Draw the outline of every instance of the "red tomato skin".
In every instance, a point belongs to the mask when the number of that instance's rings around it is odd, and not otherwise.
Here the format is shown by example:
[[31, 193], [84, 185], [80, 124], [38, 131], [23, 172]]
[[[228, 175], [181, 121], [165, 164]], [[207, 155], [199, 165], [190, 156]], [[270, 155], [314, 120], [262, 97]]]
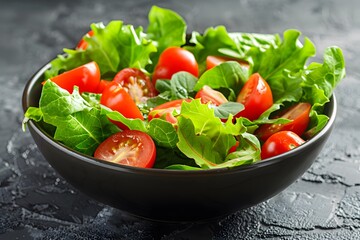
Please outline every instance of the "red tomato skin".
[[199, 90], [195, 96], [195, 100], [196, 99], [200, 98], [201, 102], [201, 103], [205, 104], [210, 103], [215, 105], [218, 106], [223, 103], [228, 102], [228, 101], [225, 97], [221, 92], [215, 90], [208, 86], [204, 86], [203, 88]]
[[279, 155], [297, 147], [306, 142], [295, 133], [290, 131], [281, 131], [276, 133], [269, 137], [263, 145], [261, 151], [261, 159], [264, 159]]
[[234, 145], [229, 149], [228, 154], [229, 154], [236, 151], [237, 147], [239, 146], [240, 142], [237, 140], [235, 144], [236, 145]]
[[206, 64], [207, 70], [211, 69], [216, 66], [224, 62], [229, 61], [236, 61], [242, 66], [246, 68], [249, 68], [249, 64], [245, 61], [244, 61], [237, 59], [227, 58], [229, 57], [212, 56], [211, 55], [206, 58]]
[[[143, 132], [135, 130], [124, 130], [124, 131], [116, 133], [111, 136], [104, 141], [99, 145], [95, 151], [94, 156], [95, 158], [124, 165], [136, 167], [149, 168], [153, 167], [156, 157], [156, 148], [154, 142], [150, 136]], [[118, 156], [118, 159], [115, 158]]]
[[[103, 91], [100, 99], [100, 103], [105, 106], [115, 111], [119, 112], [127, 118], [144, 120], [142, 113], [140, 111], [131, 97], [123, 87], [116, 82], [111, 82]], [[113, 121], [112, 122], [122, 129], [126, 129], [126, 127], [119, 122]]]
[[157, 79], [171, 79], [172, 75], [176, 73], [181, 71], [185, 71], [190, 73], [196, 77], [198, 77], [199, 72], [198, 68], [198, 64], [193, 54], [189, 51], [180, 47], [169, 47], [162, 52], [159, 58], [159, 60], [155, 68], [152, 78], [152, 80], [155, 86]]
[[240, 117], [244, 117], [250, 120], [255, 120], [265, 111], [272, 106], [273, 102], [272, 93], [270, 88], [266, 81], [257, 73], [253, 73], [249, 78], [242, 88], [237, 98], [237, 102], [241, 102], [244, 106], [244, 110], [240, 112], [235, 116], [236, 118]]
[[95, 91], [93, 92], [96, 93], [101, 94], [106, 87], [108, 85], [112, 82], [111, 81], [105, 80], [100, 80], [100, 81]]
[[66, 90], [72, 94], [74, 86], [78, 86], [80, 92], [95, 92], [100, 82], [100, 70], [96, 62], [93, 61], [88, 63], [71, 70], [65, 72], [61, 74], [50, 79], [60, 87]]
[[293, 121], [285, 124], [265, 124], [261, 126], [257, 129], [255, 133], [257, 137], [263, 141], [265, 141], [272, 135], [277, 132], [282, 131], [291, 131], [295, 133], [300, 136], [304, 133], [307, 128], [310, 121], [310, 117], [309, 116], [311, 108], [311, 104], [307, 103], [299, 103], [290, 107], [284, 111], [279, 117], [288, 119]]
[[[88, 43], [84, 40], [84, 36], [83, 36], [78, 43], [76, 47], [76, 49], [81, 50], [86, 50], [88, 46]], [[86, 35], [90, 37], [94, 35], [94, 34], [93, 30], [91, 30], [85, 35], [86, 37]]]
[[130, 95], [136, 103], [140, 103], [146, 101], [146, 99], [156, 96], [157, 92], [153, 84], [148, 76], [139, 69], [135, 68], [125, 68], [118, 72], [113, 79], [113, 81], [118, 82], [122, 86], [127, 89]]
[[188, 99], [177, 99], [160, 105], [152, 109], [148, 115], [148, 121], [150, 121], [155, 118], [160, 118], [165, 120], [173, 124], [177, 124], [177, 119], [173, 115], [174, 110], [180, 111], [183, 100], [184, 101], [190, 102], [192, 100]]

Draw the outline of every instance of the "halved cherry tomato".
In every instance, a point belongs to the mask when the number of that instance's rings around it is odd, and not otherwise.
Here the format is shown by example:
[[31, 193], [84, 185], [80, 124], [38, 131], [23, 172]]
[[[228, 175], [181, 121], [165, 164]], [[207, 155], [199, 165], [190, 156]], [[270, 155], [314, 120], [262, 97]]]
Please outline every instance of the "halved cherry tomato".
[[145, 133], [140, 131], [134, 130], [124, 130], [124, 131], [116, 133], [111, 136], [101, 143], [97, 148], [94, 154], [94, 157], [100, 159], [110, 162], [136, 167], [151, 168], [154, 164], [156, 156], [156, 150], [155, 145], [151, 137]]
[[288, 151], [297, 147], [306, 142], [295, 133], [290, 131], [281, 131], [276, 133], [269, 137], [263, 145], [261, 151], [261, 159], [264, 159], [272, 157]]
[[270, 88], [266, 81], [257, 73], [250, 75], [250, 77], [242, 88], [237, 98], [237, 102], [241, 102], [244, 106], [244, 110], [240, 112], [235, 116], [236, 118], [241, 117], [245, 117], [251, 120], [255, 120], [265, 111], [272, 106], [273, 102], [272, 93]]
[[50, 79], [60, 87], [66, 90], [72, 94], [74, 86], [78, 86], [80, 92], [95, 92], [100, 82], [100, 70], [96, 62], [93, 61], [71, 70], [65, 72]]
[[291, 131], [295, 133], [300, 136], [304, 133], [310, 121], [309, 112], [310, 114], [311, 104], [307, 103], [297, 103], [284, 111], [279, 117], [287, 119], [292, 120], [291, 122], [284, 124], [265, 124], [261, 126], [256, 131], [255, 133], [263, 142], [273, 134], [280, 131]]
[[137, 104], [146, 101], [147, 98], [154, 97], [156, 94], [156, 90], [150, 79], [150, 77], [146, 76], [141, 70], [134, 68], [126, 68], [117, 73], [113, 80], [113, 81], [117, 82], [127, 89], [130, 95]]
[[[126, 89], [122, 87], [119, 83], [115, 82], [111, 82], [108, 86], [106, 86], [102, 93], [102, 95], [100, 99], [100, 103], [105, 106], [111, 109], [119, 112], [123, 115], [128, 118], [137, 119], [144, 119], [142, 114], [133, 100], [126, 90]], [[119, 122], [112, 121], [122, 129], [124, 129], [124, 125]]]
[[195, 96], [195, 99], [199, 98], [201, 99], [201, 103], [206, 104], [206, 103], [210, 103], [215, 105], [218, 106], [223, 103], [228, 102], [228, 101], [225, 97], [221, 92], [217, 91], [206, 85], [201, 89], [199, 90]]
[[224, 62], [229, 61], [236, 61], [242, 66], [246, 68], [249, 68], [249, 63], [245, 61], [242, 60], [225, 57], [217, 56], [208, 56], [206, 59], [206, 64], [207, 70], [208, 70]]
[[160, 118], [165, 120], [173, 124], [177, 124], [177, 120], [175, 116], [173, 115], [174, 111], [178, 112], [179, 113], [181, 108], [182, 102], [185, 101], [192, 101], [189, 99], [178, 99], [168, 102], [167, 102], [156, 107], [152, 110], [150, 112], [148, 115], [148, 120], [150, 121], [154, 118]]
[[84, 50], [88, 47], [88, 43], [84, 40], [84, 37], [86, 36], [90, 37], [94, 35], [94, 33], [91, 29], [86, 35], [81, 38], [81, 39], [78, 43], [76, 47], [76, 49], [79, 49]]
[[106, 86], [110, 84], [111, 82], [112, 81], [104, 80], [100, 80], [99, 84], [98, 85], [98, 86], [94, 92], [95, 93], [102, 93]]
[[185, 49], [178, 47], [169, 47], [162, 52], [159, 58], [159, 60], [155, 68], [152, 78], [152, 80], [155, 86], [157, 79], [171, 79], [172, 75], [180, 71], [185, 71], [190, 73], [196, 77], [198, 77], [199, 72], [198, 68], [198, 64], [193, 54], [189, 51]]

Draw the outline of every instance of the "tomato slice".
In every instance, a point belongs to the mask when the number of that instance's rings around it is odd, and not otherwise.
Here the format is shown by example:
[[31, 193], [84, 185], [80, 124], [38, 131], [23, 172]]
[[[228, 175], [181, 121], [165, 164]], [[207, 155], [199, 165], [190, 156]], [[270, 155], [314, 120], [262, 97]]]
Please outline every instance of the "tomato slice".
[[190, 73], [196, 77], [198, 77], [199, 71], [197, 62], [193, 54], [189, 51], [180, 47], [169, 47], [162, 52], [159, 58], [159, 60], [155, 68], [152, 78], [152, 80], [155, 86], [157, 79], [171, 79], [172, 75], [176, 73], [181, 71], [185, 71]]
[[306, 142], [295, 133], [291, 131], [280, 131], [270, 136], [263, 145], [261, 151], [261, 159], [264, 159], [272, 157], [288, 151], [297, 147]]
[[168, 102], [167, 102], [156, 107], [152, 110], [150, 112], [148, 115], [148, 120], [150, 121], [154, 118], [158, 118], [163, 119], [173, 124], [177, 124], [177, 120], [175, 116], [173, 115], [174, 111], [178, 113], [180, 113], [181, 106], [183, 101], [187, 101], [189, 102], [192, 100], [188, 99], [179, 99]]
[[95, 92], [100, 82], [100, 70], [96, 62], [93, 61], [88, 63], [74, 69], [65, 72], [61, 74], [50, 79], [60, 87], [66, 90], [72, 94], [74, 86], [78, 86], [80, 92]]
[[[119, 112], [123, 115], [128, 118], [135, 119], [139, 119], [143, 120], [144, 119], [142, 114], [133, 100], [127, 91], [121, 85], [116, 82], [111, 82], [103, 91], [100, 99], [100, 103], [105, 106], [115, 111]], [[127, 129], [121, 122], [111, 121], [122, 129]]]
[[195, 96], [195, 99], [199, 98], [201, 99], [201, 103], [205, 104], [210, 103], [215, 105], [218, 106], [223, 103], [228, 102], [228, 101], [225, 97], [221, 92], [217, 91], [206, 85], [201, 89], [199, 90]]
[[86, 35], [81, 38], [81, 39], [78, 43], [76, 47], [76, 49], [83, 50], [84, 50], [88, 47], [88, 43], [84, 40], [84, 37], [86, 36], [90, 37], [94, 35], [94, 33], [91, 29]]
[[242, 88], [237, 98], [237, 102], [241, 102], [244, 106], [244, 110], [240, 112], [235, 116], [236, 118], [240, 117], [244, 117], [250, 120], [255, 120], [265, 111], [272, 106], [273, 102], [272, 93], [270, 88], [266, 81], [257, 73], [253, 73], [249, 78]]
[[307, 128], [310, 121], [309, 115], [311, 108], [311, 104], [303, 102], [304, 103], [298, 103], [284, 110], [282, 114], [277, 117], [288, 119], [293, 121], [285, 124], [265, 124], [261, 126], [256, 130], [255, 134], [263, 141], [265, 141], [273, 134], [280, 131], [291, 131], [295, 133], [300, 136], [304, 133]]
[[149, 98], [156, 96], [156, 90], [154, 86], [149, 77], [144, 74], [141, 70], [134, 68], [125, 68], [116, 74], [113, 81], [117, 82], [126, 88], [132, 98], [136, 104], [145, 102]]
[[237, 59], [229, 58], [230, 57], [212, 56], [211, 55], [206, 58], [206, 66], [207, 70], [208, 70], [224, 62], [229, 61], [236, 61], [242, 66], [246, 68], [249, 68], [249, 63], [245, 61]]
[[143, 132], [135, 130], [124, 130], [124, 131], [116, 133], [111, 136], [101, 143], [97, 148], [94, 154], [95, 158], [101, 159], [109, 162], [136, 167], [149, 168], [153, 167], [155, 161], [156, 155], [156, 150], [154, 142], [151, 137], [147, 134]]

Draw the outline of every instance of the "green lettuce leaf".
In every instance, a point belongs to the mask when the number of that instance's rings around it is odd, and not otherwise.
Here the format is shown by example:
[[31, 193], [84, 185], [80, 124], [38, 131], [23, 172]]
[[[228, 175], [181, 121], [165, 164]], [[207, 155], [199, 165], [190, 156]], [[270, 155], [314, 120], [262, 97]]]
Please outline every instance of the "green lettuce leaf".
[[283, 35], [283, 42], [277, 47], [271, 47], [264, 52], [258, 50], [258, 51], [253, 50], [250, 54], [253, 62], [253, 72], [258, 72], [269, 84], [272, 90], [274, 102], [281, 103], [285, 101], [298, 101], [301, 97], [301, 86], [300, 88], [301, 80], [297, 77], [292, 75], [291, 73], [296, 73], [303, 70], [306, 62], [310, 57], [314, 56], [316, 51], [313, 43], [308, 38], [304, 38], [304, 45], [300, 42], [299, 37], [301, 33], [296, 30], [286, 30]]
[[317, 63], [311, 63], [308, 68], [304, 71], [303, 78], [306, 79], [302, 82], [303, 94], [301, 101], [308, 102], [312, 104], [310, 115], [311, 120], [307, 137], [311, 137], [320, 131], [326, 124], [328, 120], [327, 116], [323, 114], [324, 105], [328, 102], [336, 86], [345, 76], [345, 62], [343, 54], [340, 48], [336, 47], [328, 47], [324, 53], [324, 60], [323, 64]]
[[247, 80], [249, 75], [247, 69], [242, 67], [238, 62], [232, 61], [221, 63], [221, 64], [207, 71], [202, 75], [200, 77], [198, 81], [195, 86], [195, 90], [198, 91], [205, 85], [209, 86], [214, 89], [224, 88], [228, 89], [236, 95]]
[[194, 54], [199, 64], [201, 73], [205, 71], [206, 67], [206, 57], [210, 55], [219, 56], [226, 56], [247, 61], [251, 63], [248, 53], [250, 52], [253, 47], [261, 51], [265, 50], [272, 46], [274, 47], [278, 45], [279, 39], [279, 35], [243, 33], [228, 33], [224, 26], [220, 26], [216, 27], [207, 28], [203, 34], [197, 32], [193, 32], [190, 41], [193, 45], [185, 47]]
[[[185, 44], [186, 40], [186, 31], [187, 27], [185, 22], [183, 18], [175, 12], [168, 9], [161, 8], [156, 6], [153, 6], [150, 11], [148, 16], [149, 20], [149, 24], [147, 30], [147, 38], [153, 40], [157, 48], [157, 52], [152, 54], [151, 58], [154, 63], [158, 63], [159, 56], [167, 47], [174, 46], [181, 46]], [[151, 65], [148, 70], [151, 72], [153, 71], [154, 65]]]
[[97, 23], [91, 24], [91, 28], [94, 33], [94, 36], [85, 36], [84, 40], [88, 43], [88, 47], [84, 50], [78, 50], [64, 49], [65, 55], [60, 55], [51, 62], [51, 68], [45, 72], [45, 78], [47, 79], [57, 75], [64, 71], [70, 70], [91, 61], [95, 61], [99, 66], [102, 77], [107, 78], [112, 78], [120, 70], [127, 67], [135, 67], [144, 70], [147, 65], [152, 63], [150, 55], [158, 50], [152, 41], [146, 38], [146, 35], [141, 27], [135, 28], [131, 25], [124, 25], [122, 21], [111, 21], [105, 27], [103, 23]]
[[30, 119], [37, 121], [42, 120], [39, 116], [41, 111], [43, 121], [56, 127], [54, 135], [54, 139], [77, 151], [81, 152], [88, 155], [92, 155], [98, 145], [108, 137], [113, 134], [119, 131], [117, 127], [109, 121], [106, 115], [102, 114], [100, 108], [94, 108], [84, 99], [80, 95], [76, 86], [72, 94], [67, 91], [60, 88], [54, 83], [48, 80], [44, 85], [40, 99], [38, 111], [34, 108], [30, 108], [25, 115]]

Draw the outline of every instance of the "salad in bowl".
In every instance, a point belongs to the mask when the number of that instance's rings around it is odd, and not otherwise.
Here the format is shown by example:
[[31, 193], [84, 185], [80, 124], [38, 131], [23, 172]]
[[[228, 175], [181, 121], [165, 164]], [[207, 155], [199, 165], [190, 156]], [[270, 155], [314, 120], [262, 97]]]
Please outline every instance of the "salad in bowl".
[[284, 31], [283, 35], [228, 32], [224, 26], [210, 27], [201, 33], [194, 31], [189, 33], [184, 19], [172, 10], [153, 6], [149, 13], [149, 24], [146, 29], [127, 24], [116, 19], [106, 24], [94, 23], [74, 48], [64, 49], [64, 53], [52, 60], [43, 75], [41, 94], [38, 105], [26, 109], [23, 128], [30, 120], [36, 122], [56, 141], [79, 153], [107, 162], [142, 168], [193, 170], [232, 168], [270, 159], [305, 144], [325, 127], [329, 119], [324, 110], [331, 97], [336, 86], [345, 75], [345, 64], [341, 49], [335, 46], [325, 49], [322, 63], [309, 61], [316, 55], [316, 49], [312, 41], [305, 36], [301, 42], [301, 32], [293, 29]]

